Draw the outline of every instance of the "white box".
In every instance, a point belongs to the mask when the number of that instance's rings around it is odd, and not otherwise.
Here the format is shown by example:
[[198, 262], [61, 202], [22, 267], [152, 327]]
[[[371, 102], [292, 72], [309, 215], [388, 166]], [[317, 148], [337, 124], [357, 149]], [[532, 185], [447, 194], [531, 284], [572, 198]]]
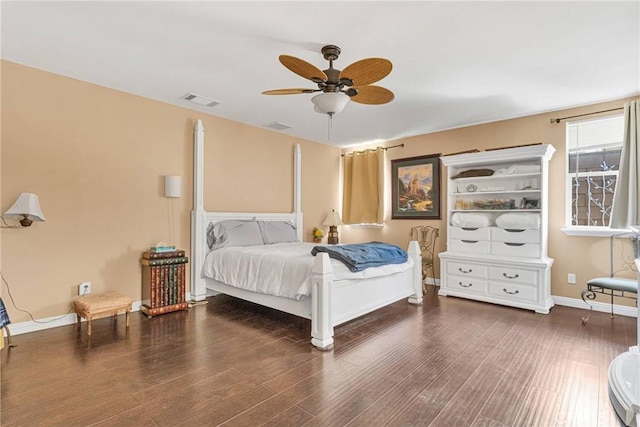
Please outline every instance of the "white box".
[[476, 228], [465, 228], [450, 226], [450, 236], [452, 239], [467, 240], [491, 240], [490, 235], [490, 227]]
[[449, 250], [453, 252], [459, 252], [481, 254], [490, 254], [490, 241], [474, 240], [460, 240], [450, 239], [450, 245]]
[[518, 243], [496, 242], [491, 242], [491, 254], [500, 256], [515, 257], [538, 258], [540, 251], [540, 245], [532, 243]]
[[491, 240], [500, 242], [521, 243], [540, 243], [540, 230], [531, 229], [518, 231], [512, 230], [507, 230], [497, 227], [491, 227]]

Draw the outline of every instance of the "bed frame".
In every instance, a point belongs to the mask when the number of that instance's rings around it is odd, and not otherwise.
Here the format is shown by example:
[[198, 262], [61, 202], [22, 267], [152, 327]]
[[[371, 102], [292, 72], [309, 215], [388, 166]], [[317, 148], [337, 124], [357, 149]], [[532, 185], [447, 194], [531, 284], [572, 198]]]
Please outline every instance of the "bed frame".
[[303, 242], [303, 227], [301, 207], [301, 150], [299, 144], [294, 147], [294, 211], [290, 213], [246, 213], [208, 212], [204, 210], [204, 130], [201, 120], [196, 120], [194, 132], [194, 204], [191, 216], [191, 300], [200, 301], [209, 296], [221, 293], [269, 307], [311, 320], [311, 343], [321, 350], [329, 350], [333, 348], [333, 328], [338, 325], [407, 297], [410, 304], [422, 304], [422, 281], [420, 249], [416, 241], [409, 242], [408, 255], [414, 260], [414, 267], [410, 270], [389, 276], [349, 281], [344, 280], [334, 282], [330, 259], [326, 253], [322, 253], [315, 257], [311, 280], [312, 286], [311, 297], [299, 301], [252, 292], [230, 286], [214, 280], [201, 277], [201, 269], [209, 249], [206, 242], [206, 232], [208, 224], [230, 219], [245, 219], [290, 221], [296, 226], [298, 239]]

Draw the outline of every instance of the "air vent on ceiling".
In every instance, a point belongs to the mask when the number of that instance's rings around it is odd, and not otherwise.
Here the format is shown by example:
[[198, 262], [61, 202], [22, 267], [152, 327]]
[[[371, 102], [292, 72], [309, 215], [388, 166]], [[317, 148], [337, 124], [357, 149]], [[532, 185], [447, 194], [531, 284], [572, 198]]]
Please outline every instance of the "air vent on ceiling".
[[280, 131], [292, 128], [292, 126], [279, 122], [275, 121], [274, 122], [268, 123], [263, 126], [265, 127]]
[[197, 104], [201, 106], [213, 107], [217, 105], [221, 104], [221, 102], [209, 98], [194, 94], [189, 93], [181, 97], [184, 99]]

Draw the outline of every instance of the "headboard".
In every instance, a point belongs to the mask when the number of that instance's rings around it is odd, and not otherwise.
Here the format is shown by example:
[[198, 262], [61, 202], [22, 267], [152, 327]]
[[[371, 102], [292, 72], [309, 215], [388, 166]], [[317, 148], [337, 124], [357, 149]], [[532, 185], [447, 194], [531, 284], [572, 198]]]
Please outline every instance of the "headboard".
[[303, 215], [301, 209], [301, 151], [299, 143], [294, 147], [294, 184], [293, 191], [294, 211], [287, 213], [254, 213], [208, 212], [204, 210], [204, 128], [201, 120], [197, 120], [194, 127], [194, 192], [193, 196], [194, 204], [191, 214], [191, 290], [190, 299], [196, 301], [204, 300], [207, 293], [205, 279], [201, 278], [201, 269], [208, 251], [206, 231], [209, 224], [224, 220], [233, 219], [276, 221], [290, 221], [296, 228], [298, 240], [303, 241]]

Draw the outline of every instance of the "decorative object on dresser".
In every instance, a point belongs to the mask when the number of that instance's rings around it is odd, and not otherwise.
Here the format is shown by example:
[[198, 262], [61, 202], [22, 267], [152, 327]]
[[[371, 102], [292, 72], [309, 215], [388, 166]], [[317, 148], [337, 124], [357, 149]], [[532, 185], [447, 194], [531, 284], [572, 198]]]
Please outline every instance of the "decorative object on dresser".
[[323, 224], [324, 225], [329, 226], [328, 241], [329, 244], [338, 244], [339, 242], [337, 226], [344, 225], [339, 215], [333, 209], [332, 212], [328, 214]]
[[185, 267], [188, 262], [185, 251], [175, 249], [168, 251], [158, 250], [158, 245], [143, 253], [140, 262], [142, 266], [142, 312], [150, 317], [159, 314], [188, 309], [189, 307], [185, 297], [186, 287], [185, 280]]
[[440, 219], [440, 164], [439, 160], [440, 154], [429, 155], [395, 160], [391, 161], [392, 173], [392, 219]]
[[447, 169], [448, 184], [447, 207], [447, 251], [439, 254], [441, 270], [441, 279], [439, 295], [461, 297], [527, 309], [546, 314], [553, 305], [550, 288], [550, 270], [554, 259], [547, 257], [548, 205], [548, 163], [556, 149], [552, 145], [541, 144], [481, 152], [443, 156], [442, 163]]

